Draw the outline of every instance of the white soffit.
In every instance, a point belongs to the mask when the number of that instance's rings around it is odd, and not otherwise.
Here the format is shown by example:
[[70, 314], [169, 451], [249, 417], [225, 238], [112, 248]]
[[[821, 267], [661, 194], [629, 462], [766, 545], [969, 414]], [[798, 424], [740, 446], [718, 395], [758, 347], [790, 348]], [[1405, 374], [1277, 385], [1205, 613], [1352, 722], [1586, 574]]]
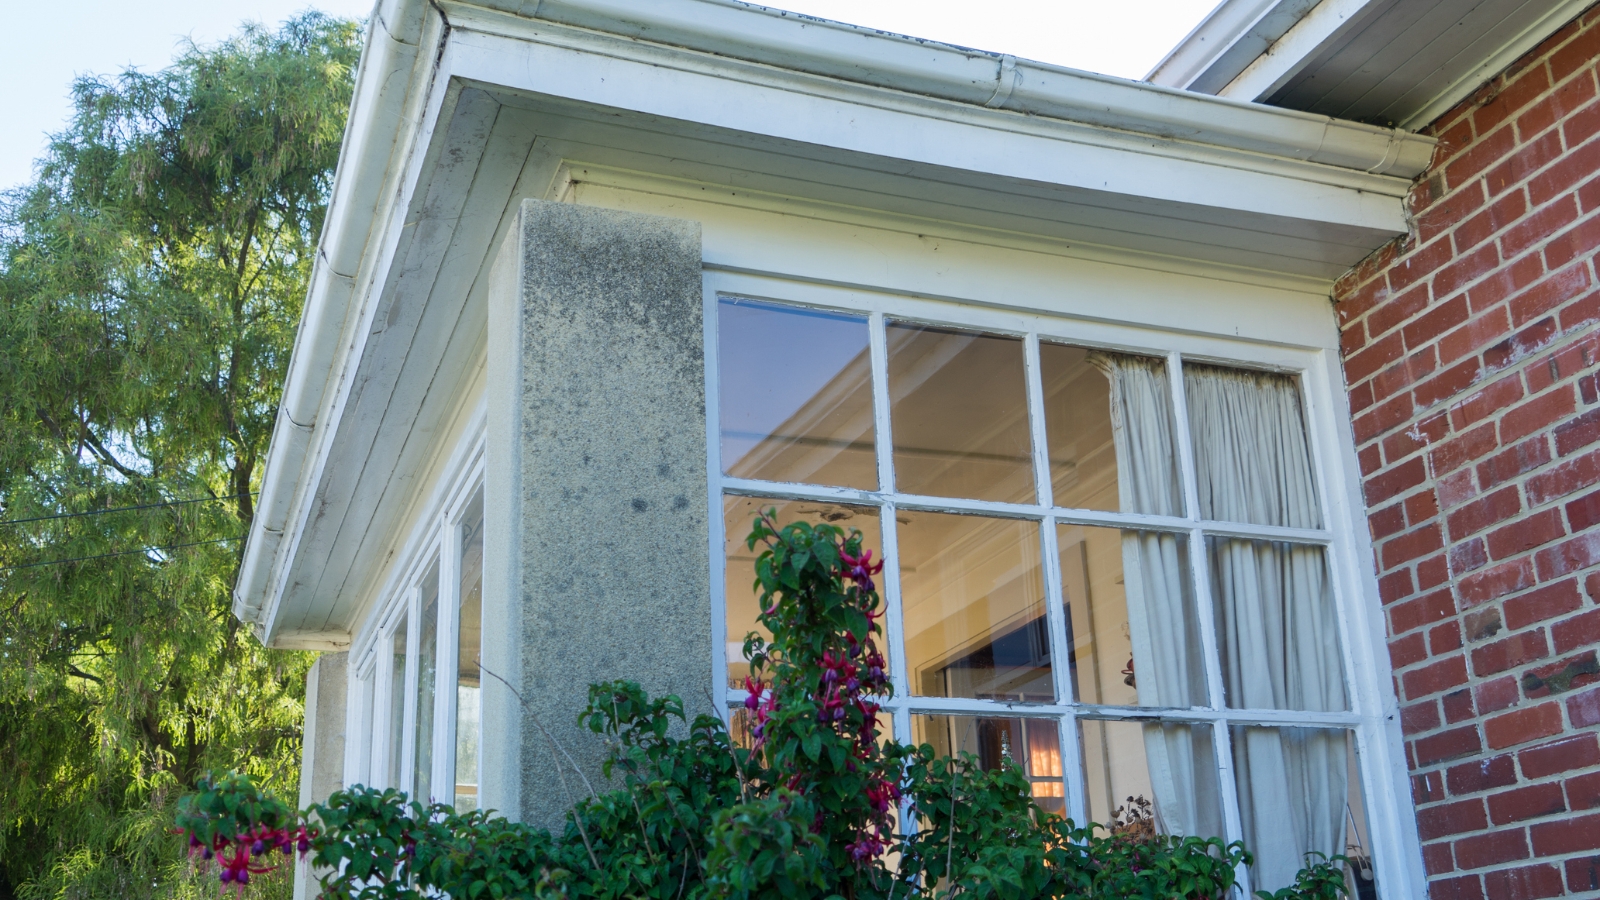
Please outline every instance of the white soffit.
[[1587, 8], [1591, 0], [1225, 0], [1146, 77], [1151, 83], [1359, 121], [1379, 123], [1412, 130], [1425, 126]]
[[489, 0], [503, 9], [444, 0], [382, 0], [372, 19], [349, 126], [252, 530], [235, 595], [235, 613], [277, 646], [340, 647], [370, 592], [441, 429], [484, 328], [482, 296], [493, 247], [519, 197], [544, 195], [564, 158], [689, 181], [719, 183], [991, 233], [1004, 242], [1042, 240], [1066, 255], [1132, 253], [1147, 267], [1186, 266], [1246, 284], [1285, 279], [1314, 290], [1404, 227], [1401, 199], [1430, 156], [1434, 141], [1399, 131], [1084, 73], [717, 0]]

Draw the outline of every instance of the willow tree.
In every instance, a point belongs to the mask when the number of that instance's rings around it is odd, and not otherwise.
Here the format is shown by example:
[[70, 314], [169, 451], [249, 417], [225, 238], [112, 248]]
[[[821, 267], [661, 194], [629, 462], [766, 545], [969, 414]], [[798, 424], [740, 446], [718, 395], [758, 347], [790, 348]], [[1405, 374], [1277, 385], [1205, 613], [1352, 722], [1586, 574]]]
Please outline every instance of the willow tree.
[[139, 897], [185, 894], [181, 850], [167, 831], [175, 790], [209, 768], [249, 770], [293, 793], [306, 657], [262, 648], [230, 614], [230, 600], [336, 162], [360, 43], [356, 24], [309, 13], [274, 31], [251, 25], [220, 47], [186, 49], [167, 70], [77, 81], [74, 116], [38, 164], [33, 182], [7, 196], [0, 214], [0, 609], [0, 896]]

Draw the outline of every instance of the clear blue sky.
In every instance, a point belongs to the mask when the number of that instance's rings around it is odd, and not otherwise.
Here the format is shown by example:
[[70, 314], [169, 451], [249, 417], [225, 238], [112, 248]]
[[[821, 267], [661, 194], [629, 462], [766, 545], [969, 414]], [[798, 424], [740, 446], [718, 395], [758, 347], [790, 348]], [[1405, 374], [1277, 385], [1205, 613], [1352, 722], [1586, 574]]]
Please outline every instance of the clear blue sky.
[[[42, 152], [47, 134], [60, 128], [70, 112], [69, 85], [76, 74], [113, 74], [130, 65], [151, 71], [169, 63], [186, 36], [201, 44], [213, 43], [233, 33], [244, 19], [276, 24], [309, 6], [342, 16], [361, 17], [371, 10], [372, 0], [70, 0], [24, 2], [6, 2], [4, 28], [0, 30], [0, 94], [0, 190], [29, 180], [33, 161]], [[980, 0], [780, 0], [767, 4], [822, 17], [1124, 77], [1140, 78], [1215, 5], [1216, 0]]]

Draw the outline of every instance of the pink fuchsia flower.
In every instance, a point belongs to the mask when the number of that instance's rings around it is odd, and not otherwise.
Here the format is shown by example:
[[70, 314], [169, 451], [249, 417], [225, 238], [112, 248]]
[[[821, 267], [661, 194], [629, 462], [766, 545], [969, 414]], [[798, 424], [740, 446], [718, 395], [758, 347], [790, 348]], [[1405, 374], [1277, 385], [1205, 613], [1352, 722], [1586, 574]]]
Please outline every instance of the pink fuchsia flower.
[[872, 553], [871, 549], [862, 550], [860, 557], [854, 556], [846, 552], [841, 551], [840, 557], [845, 567], [844, 575], [854, 581], [859, 589], [870, 592], [876, 589], [872, 577], [882, 571], [883, 565], [881, 561], [875, 564], [871, 561]]

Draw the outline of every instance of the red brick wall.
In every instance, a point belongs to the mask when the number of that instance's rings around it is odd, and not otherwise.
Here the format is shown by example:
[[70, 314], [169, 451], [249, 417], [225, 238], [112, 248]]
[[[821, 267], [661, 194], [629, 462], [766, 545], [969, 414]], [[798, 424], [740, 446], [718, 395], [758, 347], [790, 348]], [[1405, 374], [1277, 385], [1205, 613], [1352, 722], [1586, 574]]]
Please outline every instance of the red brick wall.
[[1600, 51], [1600, 8], [1572, 23], [1429, 129], [1442, 140], [1431, 168], [1411, 194], [1412, 234], [1375, 254], [1339, 281], [1335, 295], [1356, 434], [1431, 895], [1434, 900], [1600, 894], [1600, 536], [1600, 285], [1594, 258], [1600, 233], [1600, 110], [1596, 74]]

